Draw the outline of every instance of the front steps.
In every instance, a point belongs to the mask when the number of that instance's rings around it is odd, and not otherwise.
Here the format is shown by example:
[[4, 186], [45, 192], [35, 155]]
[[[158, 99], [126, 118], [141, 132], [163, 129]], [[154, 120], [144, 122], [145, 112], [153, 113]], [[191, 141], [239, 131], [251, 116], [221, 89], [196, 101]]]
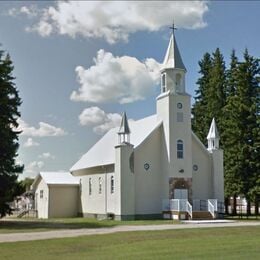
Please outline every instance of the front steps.
[[214, 219], [209, 211], [193, 211], [192, 214], [192, 220], [212, 220]]
[[183, 220], [187, 219], [194, 220], [212, 220], [214, 219], [211, 214], [210, 212], [206, 211], [193, 211], [192, 214], [192, 219], [187, 212], [168, 211], [163, 211], [163, 218], [166, 219]]

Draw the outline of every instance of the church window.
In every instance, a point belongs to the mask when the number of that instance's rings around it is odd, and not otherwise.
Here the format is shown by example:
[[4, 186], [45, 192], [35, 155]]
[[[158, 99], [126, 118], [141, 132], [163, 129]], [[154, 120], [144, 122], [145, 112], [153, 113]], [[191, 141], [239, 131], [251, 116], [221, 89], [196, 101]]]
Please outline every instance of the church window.
[[102, 180], [100, 176], [99, 178], [99, 194], [103, 193], [102, 192]]
[[182, 109], [182, 103], [177, 103], [177, 107], [178, 109]]
[[194, 164], [193, 166], [193, 170], [196, 171], [198, 170], [198, 165]]
[[43, 192], [45, 191], [41, 190], [40, 191], [40, 198], [43, 198]]
[[177, 143], [177, 158], [179, 159], [183, 159], [183, 141], [182, 140], [178, 140]]
[[166, 74], [163, 74], [161, 80], [162, 80], [161, 85], [162, 83], [162, 92], [165, 92], [166, 90]]
[[179, 88], [181, 84], [181, 74], [178, 73], [176, 76], [176, 86]]
[[92, 193], [92, 181], [90, 177], [89, 179], [89, 195], [93, 194]]
[[177, 112], [177, 122], [183, 122], [183, 113], [181, 112]]
[[111, 182], [110, 180], [111, 184], [111, 194], [114, 193], [114, 176], [111, 176]]

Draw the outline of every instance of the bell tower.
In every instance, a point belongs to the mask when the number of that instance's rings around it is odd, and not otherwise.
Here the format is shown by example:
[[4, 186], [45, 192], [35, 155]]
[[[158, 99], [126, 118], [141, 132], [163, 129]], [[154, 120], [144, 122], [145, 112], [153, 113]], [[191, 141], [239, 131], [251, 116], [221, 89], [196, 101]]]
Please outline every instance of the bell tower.
[[174, 31], [177, 28], [171, 27], [172, 31], [165, 57], [160, 71], [161, 73], [161, 92], [157, 99], [157, 114], [158, 120], [163, 120], [164, 136], [165, 144], [163, 150], [166, 154], [161, 157], [164, 158], [168, 158], [162, 163], [166, 177], [165, 181], [169, 181], [169, 191], [165, 191], [170, 194], [170, 198], [178, 198], [174, 194], [178, 193], [180, 189], [185, 189], [188, 199], [191, 199], [192, 194], [191, 190], [192, 176], [192, 166], [191, 131], [191, 118], [190, 95], [186, 93], [185, 86], [185, 81], [186, 69], [182, 60], [177, 44]]
[[167, 50], [163, 63], [161, 70], [160, 69], [161, 75], [161, 93], [163, 93], [169, 91], [172, 93], [185, 93], [185, 79], [186, 69], [184, 65], [179, 51], [178, 48], [176, 40], [175, 41], [174, 31], [176, 28], [174, 26], [170, 27], [173, 31], [171, 36]]

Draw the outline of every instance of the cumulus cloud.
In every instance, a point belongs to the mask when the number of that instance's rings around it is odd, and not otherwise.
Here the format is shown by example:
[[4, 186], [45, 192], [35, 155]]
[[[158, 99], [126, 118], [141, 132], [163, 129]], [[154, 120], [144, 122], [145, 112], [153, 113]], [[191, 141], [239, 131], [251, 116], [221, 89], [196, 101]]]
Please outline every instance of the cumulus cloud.
[[39, 143], [35, 141], [30, 137], [26, 140], [26, 141], [23, 146], [26, 147], [40, 146], [39, 145]]
[[42, 161], [34, 161], [32, 162], [28, 163], [30, 164], [25, 165], [25, 169], [24, 170], [25, 174], [32, 176], [33, 176], [37, 175], [44, 166], [44, 162]]
[[45, 152], [38, 156], [40, 159], [55, 159], [55, 155], [54, 157], [52, 154], [48, 152]]
[[83, 110], [79, 117], [80, 124], [83, 126], [89, 126], [93, 127], [93, 131], [98, 134], [103, 134], [112, 128], [121, 126], [120, 125], [120, 124], [122, 116], [116, 113], [107, 113], [98, 107], [90, 107]]
[[18, 120], [19, 126], [17, 129], [18, 131], [22, 131], [21, 135], [27, 136], [38, 137], [57, 136], [63, 136], [67, 134], [62, 128], [59, 128], [44, 122], [39, 122], [39, 127], [37, 128], [33, 126], [29, 126], [26, 122], [21, 119]]
[[79, 91], [73, 91], [70, 98], [74, 101], [86, 101], [96, 103], [112, 102], [127, 103], [145, 99], [145, 97], [153, 92], [155, 88], [153, 88], [159, 81], [160, 74], [159, 72], [160, 64], [151, 58], [147, 59], [143, 62], [133, 57], [127, 56], [118, 57], [109, 52], [106, 52], [102, 49], [97, 52], [97, 56], [94, 60], [95, 65], [91, 66], [90, 68], [86, 69], [81, 66], [77, 66], [75, 70], [77, 75], [77, 79], [80, 85]]
[[23, 6], [19, 8], [12, 8], [8, 10], [8, 15], [15, 17], [19, 16], [20, 15], [25, 15], [29, 18], [31, 18], [35, 17], [39, 14], [41, 14], [41, 10], [37, 9], [36, 6], [32, 5], [30, 6]]
[[[110, 43], [114, 43], [121, 40], [127, 41], [129, 34], [139, 31], [159, 31], [163, 26], [168, 26], [170, 21], [174, 18], [176, 25], [180, 28], [196, 29], [206, 26], [204, 19], [204, 15], [208, 10], [208, 1], [115, 1], [58, 1], [47, 7], [37, 11], [41, 14], [39, 19], [31, 26], [30, 30], [38, 32], [42, 36], [46, 36], [55, 33], [72, 37], [80, 36], [88, 38], [103, 38]], [[27, 13], [26, 8], [22, 12]]]

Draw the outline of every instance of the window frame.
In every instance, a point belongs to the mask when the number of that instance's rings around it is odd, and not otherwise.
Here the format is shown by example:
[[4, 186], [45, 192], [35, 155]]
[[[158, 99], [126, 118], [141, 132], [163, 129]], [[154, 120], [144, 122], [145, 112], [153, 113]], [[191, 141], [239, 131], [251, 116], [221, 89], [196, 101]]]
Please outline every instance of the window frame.
[[166, 92], [166, 73], [163, 73], [161, 77], [161, 89], [163, 93]]
[[98, 180], [99, 190], [98, 188], [99, 194], [102, 194], [102, 179], [100, 176]]
[[184, 144], [182, 140], [180, 139], [178, 139], [177, 142], [177, 159], [183, 159], [184, 157]]
[[93, 179], [89, 178], [89, 195], [92, 195], [92, 180]]
[[110, 178], [110, 193], [113, 194], [114, 194], [115, 190], [115, 182], [113, 174]]

